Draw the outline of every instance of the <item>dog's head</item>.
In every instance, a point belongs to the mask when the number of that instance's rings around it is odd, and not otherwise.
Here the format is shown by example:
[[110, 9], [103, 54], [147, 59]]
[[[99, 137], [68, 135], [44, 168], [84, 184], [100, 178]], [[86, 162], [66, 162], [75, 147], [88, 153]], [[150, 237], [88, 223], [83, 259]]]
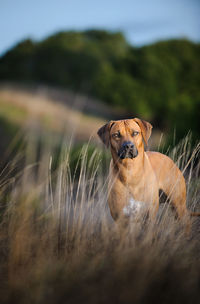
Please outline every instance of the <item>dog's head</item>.
[[133, 119], [122, 120], [116, 121], [112, 121], [108, 123], [103, 126], [98, 130], [98, 134], [100, 138], [107, 147], [111, 146], [111, 152], [121, 159], [129, 158], [132, 159], [138, 156], [138, 155], [143, 149], [143, 139], [146, 145], [148, 144], [148, 140], [151, 134], [152, 125], [145, 121], [135, 118]]

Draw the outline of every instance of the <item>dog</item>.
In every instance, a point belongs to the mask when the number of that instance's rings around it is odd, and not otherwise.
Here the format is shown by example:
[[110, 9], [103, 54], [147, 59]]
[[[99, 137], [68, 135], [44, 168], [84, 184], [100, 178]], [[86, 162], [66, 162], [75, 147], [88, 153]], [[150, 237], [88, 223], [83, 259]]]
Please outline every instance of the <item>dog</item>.
[[[144, 146], [144, 142], [147, 146], [152, 130], [152, 124], [138, 118], [124, 120], [111, 121], [101, 127], [97, 133], [100, 138], [105, 145], [110, 148], [112, 157], [109, 172], [109, 187], [108, 202], [111, 214], [114, 220], [116, 220], [138, 214], [143, 210], [150, 218], [155, 219], [159, 208], [159, 190], [163, 191], [176, 210], [178, 216], [181, 220], [188, 215], [188, 211], [186, 207], [186, 184], [182, 173], [173, 161], [167, 156], [158, 152], [149, 151], [145, 153]], [[200, 213], [191, 212], [191, 215], [195, 215], [200, 216]]]

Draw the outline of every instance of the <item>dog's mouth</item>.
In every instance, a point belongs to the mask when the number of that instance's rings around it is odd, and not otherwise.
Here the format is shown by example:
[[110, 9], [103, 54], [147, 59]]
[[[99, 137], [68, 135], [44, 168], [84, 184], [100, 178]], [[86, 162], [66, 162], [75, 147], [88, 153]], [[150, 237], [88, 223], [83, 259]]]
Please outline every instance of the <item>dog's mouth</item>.
[[135, 149], [126, 149], [122, 148], [118, 151], [118, 155], [120, 159], [124, 159], [128, 158], [132, 159], [136, 157], [137, 157], [138, 153], [138, 151], [135, 147]]

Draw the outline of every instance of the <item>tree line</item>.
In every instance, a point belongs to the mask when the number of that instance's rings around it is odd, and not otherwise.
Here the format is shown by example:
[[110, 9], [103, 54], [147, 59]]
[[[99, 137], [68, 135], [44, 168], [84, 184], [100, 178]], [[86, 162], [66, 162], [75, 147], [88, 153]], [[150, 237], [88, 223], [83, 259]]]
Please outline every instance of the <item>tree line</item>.
[[15, 80], [29, 83], [34, 82], [60, 86], [95, 97], [115, 107], [126, 109], [128, 115], [141, 117], [154, 123], [158, 127], [171, 133], [175, 127], [177, 140], [183, 137], [191, 129], [194, 139], [198, 137], [199, 132], [200, 94], [200, 44], [189, 41], [185, 39], [163, 41], [141, 47], [135, 47], [129, 44], [122, 33], [118, 32], [113, 33], [102, 30], [88, 30], [81, 32], [70, 31], [58, 33], [38, 42], [28, 39], [19, 43], [0, 58], [0, 80]]

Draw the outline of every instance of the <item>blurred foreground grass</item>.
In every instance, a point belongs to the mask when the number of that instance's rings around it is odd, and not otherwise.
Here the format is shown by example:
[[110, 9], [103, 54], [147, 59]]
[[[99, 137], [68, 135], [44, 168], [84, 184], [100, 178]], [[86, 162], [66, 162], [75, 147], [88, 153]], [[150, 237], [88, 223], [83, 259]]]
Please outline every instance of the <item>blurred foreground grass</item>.
[[[198, 219], [194, 219], [191, 237], [186, 237], [184, 230], [184, 223], [180, 223], [171, 212], [168, 204], [163, 204], [156, 222], [146, 222], [142, 217], [139, 222], [132, 221], [124, 231], [120, 231], [111, 218], [107, 205], [107, 179], [104, 168], [108, 168], [108, 161], [102, 163], [102, 152], [98, 149], [90, 150], [89, 142], [75, 153], [70, 141], [65, 143], [59, 151], [55, 151], [39, 134], [40, 141], [35, 140], [35, 130], [23, 137], [25, 145], [3, 169], [0, 175], [0, 267], [1, 271], [0, 282], [0, 295], [1, 303], [181, 303], [198, 303], [200, 299], [200, 291], [199, 287], [200, 277], [200, 232]], [[196, 163], [200, 152], [199, 144], [193, 151], [190, 145], [190, 138], [188, 137], [170, 151], [170, 154], [184, 172], [187, 179], [188, 196], [187, 200], [188, 208], [192, 210], [199, 208], [199, 175], [200, 165]], [[15, 171], [23, 157], [23, 164]], [[74, 166], [71, 165], [73, 157], [75, 157]]]

